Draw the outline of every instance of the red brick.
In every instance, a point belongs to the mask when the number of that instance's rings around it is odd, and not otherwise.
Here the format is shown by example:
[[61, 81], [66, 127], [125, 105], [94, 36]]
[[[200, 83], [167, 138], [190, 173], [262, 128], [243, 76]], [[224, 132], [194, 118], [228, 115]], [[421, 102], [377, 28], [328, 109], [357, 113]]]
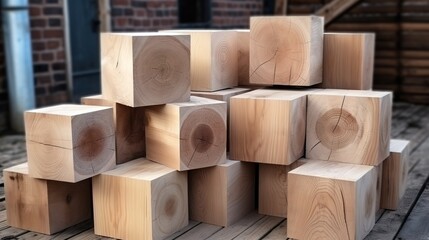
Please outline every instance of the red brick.
[[41, 7], [35, 6], [31, 6], [29, 10], [29, 13], [31, 17], [41, 16], [42, 15], [42, 11]]
[[47, 39], [52, 38], [62, 38], [64, 37], [64, 33], [62, 29], [57, 29], [53, 30], [44, 30], [43, 35], [43, 37]]
[[36, 76], [36, 86], [39, 86], [49, 84], [52, 82], [51, 79], [52, 76], [50, 75], [42, 75], [40, 76]]
[[46, 43], [46, 47], [49, 49], [56, 49], [60, 47], [60, 43], [59, 40], [51, 40], [53, 41], [49, 41]]
[[46, 61], [53, 61], [54, 59], [54, 54], [52, 53], [42, 53], [41, 56], [41, 60]]
[[42, 37], [42, 31], [40, 30], [31, 30], [31, 38], [34, 39], [41, 39]]
[[65, 58], [65, 52], [64, 51], [60, 51], [56, 53], [56, 60], [64, 60]]
[[112, 6], [130, 6], [130, 1], [128, 0], [112, 0]]
[[32, 45], [33, 51], [42, 51], [46, 49], [45, 44], [44, 42], [39, 42], [39, 41], [37, 42], [33, 42]]

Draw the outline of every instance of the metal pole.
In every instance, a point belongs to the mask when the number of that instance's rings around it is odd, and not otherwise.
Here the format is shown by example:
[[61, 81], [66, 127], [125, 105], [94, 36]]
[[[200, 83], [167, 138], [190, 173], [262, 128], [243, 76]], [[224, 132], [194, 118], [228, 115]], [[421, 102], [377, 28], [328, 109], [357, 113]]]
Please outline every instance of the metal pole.
[[28, 0], [2, 0], [3, 33], [4, 37], [4, 44], [6, 60], [7, 81], [9, 98], [10, 114], [10, 121], [12, 129], [19, 132], [24, 132], [24, 127], [23, 112], [27, 110], [35, 107], [35, 94], [33, 70], [32, 51], [31, 45], [30, 28], [28, 10]]

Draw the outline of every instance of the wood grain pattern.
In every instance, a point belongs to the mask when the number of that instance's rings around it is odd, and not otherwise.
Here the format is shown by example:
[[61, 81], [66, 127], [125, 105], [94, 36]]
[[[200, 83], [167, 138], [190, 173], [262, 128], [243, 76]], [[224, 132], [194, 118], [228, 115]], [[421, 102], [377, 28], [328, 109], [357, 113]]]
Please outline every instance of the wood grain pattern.
[[175, 171], [169, 168], [142, 158], [119, 165], [116, 169], [101, 174], [93, 178], [94, 218], [94, 224], [95, 234], [114, 238], [127, 239], [163, 239], [184, 227], [188, 224], [188, 208], [187, 173]]
[[249, 56], [250, 42], [250, 29], [241, 29], [239, 30], [235, 30], [236, 32], [237, 41], [238, 59], [238, 84], [239, 86], [243, 86], [250, 85], [249, 76], [249, 61], [250, 54]]
[[323, 18], [314, 16], [279, 16], [275, 17], [251, 17], [250, 22], [250, 60], [249, 71], [250, 83], [276, 85], [310, 86], [322, 82], [323, 54]]
[[375, 222], [376, 200], [376, 188], [377, 174], [373, 166], [369, 166], [348, 164], [314, 160], [312, 160], [307, 163], [293, 170], [288, 173], [288, 221], [287, 231], [288, 237], [299, 239], [363, 239], [371, 230]]
[[115, 134], [112, 108], [107, 107], [65, 104], [56, 106], [37, 109], [25, 112], [25, 125], [27, 150], [29, 169], [29, 173], [31, 177], [68, 182], [77, 182], [89, 178], [107, 170], [114, 168], [115, 164]]
[[287, 207], [288, 203], [287, 196], [287, 178], [288, 172], [306, 163], [306, 161], [302, 161], [298, 160], [290, 165], [286, 166], [270, 164], [259, 164], [259, 170], [258, 213], [266, 215], [275, 216], [280, 217], [287, 218]]
[[101, 33], [101, 62], [102, 94], [105, 99], [132, 107], [138, 107], [163, 104], [173, 102], [188, 101], [190, 94], [190, 36], [183, 34], [141, 33]]
[[383, 162], [383, 175], [382, 179], [381, 202], [381, 208], [395, 210], [398, 208], [400, 200], [404, 194], [406, 189], [408, 172], [408, 166], [410, 151], [410, 141], [404, 140], [392, 139], [390, 142], [390, 154], [388, 158]]
[[267, 89], [261, 89], [253, 91], [230, 98], [230, 157], [235, 160], [284, 165], [289, 165], [303, 156], [304, 152], [306, 108], [306, 95], [311, 91], [291, 91]]
[[332, 90], [328, 89], [308, 94], [306, 148], [306, 158], [323, 160], [344, 162], [376, 166], [380, 164], [389, 154], [389, 147], [391, 127], [392, 95], [390, 92], [349, 90]]
[[377, 191], [376, 204], [376, 209], [377, 211], [381, 209], [381, 204], [382, 186], [383, 168], [383, 163], [382, 163], [375, 167], [376, 168], [377, 176], [376, 193]]
[[210, 99], [192, 96], [190, 102], [178, 103], [172, 103], [160, 106], [154, 106], [146, 108], [146, 154], [147, 158], [172, 168], [180, 171], [214, 166], [223, 163], [226, 159], [226, 103]]
[[227, 160], [226, 163], [213, 167], [194, 170], [189, 172], [189, 203], [190, 219], [220, 226], [230, 226], [243, 217], [255, 209], [255, 165], [251, 163], [246, 163], [237, 161]]
[[89, 179], [76, 183], [69, 183], [31, 178], [28, 173], [28, 167], [27, 162], [19, 165], [3, 170], [5, 185], [5, 192], [7, 199], [6, 205], [7, 211], [7, 221], [9, 225], [15, 227], [47, 234], [53, 234], [90, 218], [92, 214], [91, 182]]
[[372, 89], [373, 81], [374, 56], [375, 48], [375, 33], [324, 33], [323, 77], [322, 88], [344, 89], [367, 90]]
[[192, 30], [175, 30], [161, 31], [164, 32], [169, 32], [190, 34], [191, 38], [191, 91], [214, 91], [229, 88], [237, 86], [237, 79], [238, 73], [237, 69], [238, 59], [237, 54], [236, 31], [224, 30]]
[[113, 107], [113, 114], [115, 126], [116, 163], [119, 164], [127, 162], [141, 157], [145, 157], [145, 124], [144, 126], [145, 111], [145, 107], [135, 107], [135, 108], [126, 106], [119, 103], [114, 103], [110, 101], [103, 99], [101, 95], [90, 96], [81, 98], [81, 103], [85, 105], [108, 106]]

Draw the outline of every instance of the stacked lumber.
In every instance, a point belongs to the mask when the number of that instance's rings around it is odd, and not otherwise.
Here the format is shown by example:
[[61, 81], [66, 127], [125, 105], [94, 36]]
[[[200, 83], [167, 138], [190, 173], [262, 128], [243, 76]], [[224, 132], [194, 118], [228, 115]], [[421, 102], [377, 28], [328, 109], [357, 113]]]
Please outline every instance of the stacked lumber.
[[[363, 239], [374, 225], [376, 210], [380, 208], [395, 209], [403, 195], [407, 169], [408, 141], [390, 140], [392, 93], [369, 90], [373, 80], [367, 70], [373, 68], [373, 50], [374, 36], [370, 34], [324, 34], [322, 18], [313, 16], [285, 17], [251, 17], [251, 30], [188, 30], [157, 33], [106, 33], [101, 36], [102, 95], [81, 98], [82, 105], [68, 104], [26, 111], [25, 116], [28, 163], [4, 170], [7, 205], [8, 223], [13, 226], [47, 234], [51, 234], [89, 218], [93, 212], [95, 234], [118, 239], [165, 239], [188, 225], [190, 219], [227, 228], [257, 208], [261, 214], [288, 218], [287, 232], [283, 237], [303, 239]], [[338, 55], [331, 44], [340, 46], [342, 50]], [[335, 38], [329, 45], [323, 38]], [[248, 87], [235, 88], [238, 82]], [[261, 84], [274, 86], [261, 89]]]

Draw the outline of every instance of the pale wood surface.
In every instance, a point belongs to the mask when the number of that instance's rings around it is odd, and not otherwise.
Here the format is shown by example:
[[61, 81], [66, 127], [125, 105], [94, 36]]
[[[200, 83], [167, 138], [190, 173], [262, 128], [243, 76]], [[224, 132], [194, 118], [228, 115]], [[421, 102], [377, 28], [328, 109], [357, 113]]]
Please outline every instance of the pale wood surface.
[[145, 128], [144, 124], [145, 112], [145, 107], [135, 107], [135, 108], [126, 106], [119, 103], [114, 103], [110, 101], [103, 99], [101, 95], [94, 95], [81, 98], [81, 103], [85, 105], [108, 106], [113, 107], [113, 116], [115, 124], [116, 163], [119, 164], [141, 157], [145, 157]]
[[[424, 204], [425, 197], [423, 189], [428, 186], [426, 180], [429, 174], [429, 163], [427, 156], [429, 149], [429, 126], [425, 123], [429, 122], [429, 106], [415, 105], [396, 101], [393, 107], [392, 138], [410, 139], [410, 165], [406, 192], [400, 203], [397, 211], [382, 210], [373, 229], [365, 239], [398, 239], [398, 237], [417, 239], [427, 239], [429, 235], [424, 233], [428, 228], [426, 218], [429, 213]], [[68, 239], [83, 236], [87, 239], [109, 239], [104, 237], [93, 235], [92, 221], [87, 221], [50, 236], [15, 228], [8, 226], [6, 220], [6, 212], [4, 208], [4, 200], [3, 185], [0, 178], [0, 237], [15, 237], [19, 239]], [[0, 137], [0, 156], [1, 168], [18, 164], [26, 161], [25, 154], [25, 141], [23, 135], [6, 135]], [[218, 227], [216, 232], [208, 234], [215, 239], [219, 239], [217, 234], [229, 232], [223, 239], [231, 239], [242, 234], [244, 230], [254, 228], [256, 223], [264, 216], [254, 212], [245, 217], [231, 227], [223, 228]], [[260, 239], [286, 239], [286, 219], [278, 224], [273, 224]], [[191, 220], [189, 225], [167, 239], [174, 239], [201, 224]], [[251, 217], [256, 215], [260, 217]]]
[[101, 64], [102, 94], [105, 99], [109, 100], [133, 107], [138, 107], [163, 104], [173, 102], [188, 101], [190, 94], [190, 36], [185, 34], [139, 33], [102, 33], [100, 38], [101, 48]]
[[310, 86], [322, 82], [323, 54], [323, 18], [315, 16], [278, 16], [276, 17], [251, 17], [250, 22], [250, 57], [249, 74], [251, 83], [273, 85], [283, 85]]
[[297, 161], [292, 164], [287, 166], [268, 164], [259, 164], [259, 174], [258, 207], [258, 212], [261, 214], [280, 217], [287, 218], [287, 207], [288, 203], [287, 196], [287, 176], [288, 172], [299, 166], [304, 163], [301, 161]]
[[46, 234], [52, 234], [63, 230], [85, 220], [89, 219], [92, 215], [91, 180], [85, 180], [78, 183], [68, 183], [31, 178], [28, 174], [28, 163], [24, 163], [4, 170], [5, 193], [8, 200], [6, 203], [8, 224], [14, 227], [27, 229]]
[[305, 129], [306, 103], [306, 95], [311, 91], [291, 91], [267, 89], [261, 89], [242, 94], [231, 98], [230, 103], [230, 155], [231, 159], [246, 161], [284, 165], [289, 165], [303, 156], [304, 151]]
[[346, 89], [368, 90], [372, 89], [373, 81], [374, 56], [375, 48], [375, 33], [324, 33], [323, 76], [322, 88]]
[[249, 59], [250, 37], [250, 29], [242, 29], [240, 30], [236, 30], [238, 57], [238, 85], [244, 86], [249, 85], [250, 85], [249, 76]]
[[189, 203], [190, 219], [220, 226], [230, 226], [243, 217], [255, 209], [255, 176], [256, 168], [255, 164], [229, 160], [226, 163], [213, 167], [194, 170], [189, 171]]
[[237, 86], [238, 70], [237, 72], [238, 57], [236, 31], [230, 30], [185, 30], [173, 30], [161, 31], [164, 32], [185, 33], [191, 35], [191, 90], [196, 91], [214, 91]]
[[157, 163], [142, 158], [119, 165], [116, 169], [101, 174], [93, 178], [94, 220], [95, 234], [111, 237], [125, 239], [162, 239], [170, 235], [188, 225], [188, 209], [187, 172], [178, 172]]
[[174, 103], [158, 106], [151, 106], [146, 109], [146, 155], [148, 159], [155, 161], [180, 171], [208, 167], [223, 163], [226, 159], [226, 103], [220, 101], [204, 98], [192, 96], [190, 102]]
[[306, 158], [332, 161], [336, 161], [376, 166], [382, 162], [389, 154], [389, 147], [391, 126], [392, 94], [389, 92], [385, 92], [350, 90], [332, 90], [328, 89], [308, 94], [306, 145]]
[[382, 183], [381, 200], [380, 204], [381, 208], [387, 209], [396, 210], [399, 204], [401, 198], [405, 192], [407, 181], [408, 165], [410, 150], [409, 148], [410, 142], [406, 140], [391, 139], [390, 144], [390, 155], [387, 159], [383, 161], [383, 172]]
[[108, 107], [66, 104], [56, 106], [37, 109], [25, 112], [25, 127], [29, 168], [29, 174], [33, 177], [59, 181], [74, 182], [89, 178], [101, 172], [111, 169], [115, 166], [115, 133], [113, 119], [113, 109]]
[[376, 200], [376, 189], [377, 173], [374, 167], [370, 166], [348, 164], [313, 160], [309, 160], [307, 163], [293, 170], [288, 173], [288, 222], [287, 231], [288, 237], [299, 239], [363, 239], [371, 230], [375, 222]]

